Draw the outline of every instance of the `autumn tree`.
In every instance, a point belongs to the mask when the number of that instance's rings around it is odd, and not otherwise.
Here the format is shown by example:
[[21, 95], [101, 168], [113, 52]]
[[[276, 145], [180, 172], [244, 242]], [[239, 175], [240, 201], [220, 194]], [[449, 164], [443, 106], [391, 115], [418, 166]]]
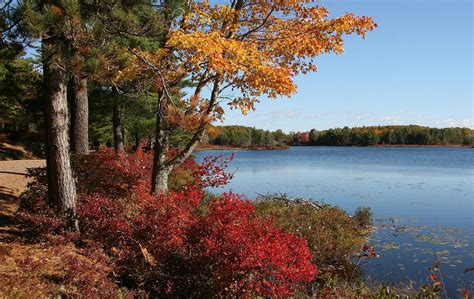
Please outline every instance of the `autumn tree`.
[[[128, 75], [148, 73], [154, 80], [158, 97], [155, 157], [153, 165], [152, 192], [163, 192], [167, 190], [167, 179], [171, 170], [182, 163], [192, 152], [202, 137], [208, 125], [213, 121], [221, 119], [224, 113], [222, 104], [228, 104], [232, 108], [240, 109], [244, 114], [253, 109], [260, 96], [266, 95], [270, 98], [277, 98], [281, 96], [291, 96], [296, 90], [294, 79], [298, 74], [316, 71], [315, 58], [324, 53], [341, 53], [343, 49], [343, 36], [354, 33], [363, 36], [376, 25], [370, 17], [357, 17], [350, 13], [336, 18], [329, 18], [328, 10], [312, 1], [301, 0], [281, 1], [259, 0], [233, 0], [228, 3], [210, 4], [206, 1], [189, 1], [185, 11], [180, 14], [169, 13], [175, 1], [164, 1], [164, 15], [163, 46], [153, 53], [137, 47], [129, 49], [136, 56], [135, 67]], [[169, 137], [177, 128], [184, 128], [193, 134], [185, 147], [172, 157], [168, 155]], [[196, 82], [196, 86], [190, 96], [173, 99], [173, 86], [185, 77]], [[235, 96], [228, 98], [227, 90], [234, 91]], [[207, 88], [210, 93], [202, 93]]]

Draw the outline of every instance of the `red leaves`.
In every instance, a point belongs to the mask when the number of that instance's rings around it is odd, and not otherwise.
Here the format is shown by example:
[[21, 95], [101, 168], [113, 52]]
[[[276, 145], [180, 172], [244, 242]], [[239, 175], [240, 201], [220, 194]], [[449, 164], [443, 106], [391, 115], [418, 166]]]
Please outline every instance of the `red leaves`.
[[364, 245], [362, 249], [363, 250], [362, 257], [373, 258], [377, 258], [381, 256], [377, 254], [373, 245]]
[[[202, 188], [226, 184], [232, 175], [224, 171], [232, 157], [207, 157], [199, 167], [191, 160], [186, 162], [184, 166], [194, 169], [195, 184], [187, 186], [182, 192], [171, 191], [166, 194], [155, 196], [149, 194], [149, 154], [141, 153], [118, 156], [107, 152], [80, 158], [76, 163], [79, 179], [83, 187], [83, 191], [77, 209], [81, 233], [73, 239], [87, 248], [103, 248], [113, 262], [115, 271], [128, 287], [145, 291], [154, 296], [187, 297], [208, 297], [234, 295], [290, 296], [303, 289], [314, 279], [317, 271], [316, 266], [311, 263], [312, 256], [305, 240], [276, 228], [271, 222], [262, 220], [255, 214], [253, 203], [231, 193], [225, 193], [216, 198], [204, 198]], [[61, 224], [62, 220], [52, 213], [47, 216]], [[41, 219], [46, 218], [39, 209], [33, 209]]]
[[[135, 153], [129, 153], [122, 155], [116, 155], [112, 149], [102, 148], [100, 153], [86, 156], [75, 156], [73, 165], [78, 182], [79, 193], [86, 194], [98, 193], [105, 194], [110, 197], [120, 197], [129, 196], [136, 185], [142, 184], [149, 185], [151, 181], [151, 168], [153, 157], [153, 152], [144, 152], [140, 150]], [[220, 156], [209, 156], [204, 158], [203, 162], [199, 165], [191, 158], [186, 159], [182, 165], [175, 169], [172, 175], [179, 176], [180, 173], [189, 172], [190, 181], [184, 183], [191, 189], [196, 190], [208, 187], [216, 187], [225, 185], [233, 178], [233, 173], [226, 172], [227, 165], [233, 159], [233, 155], [228, 157]], [[169, 155], [172, 156], [176, 154], [176, 150], [170, 148]]]
[[224, 193], [221, 197], [213, 199], [207, 204], [201, 203], [202, 191], [171, 192], [166, 195], [156, 197], [149, 194], [143, 186], [137, 186], [130, 198], [125, 201], [111, 199], [96, 195], [85, 198], [78, 210], [83, 232], [83, 236], [95, 241], [111, 254], [124, 277], [134, 280], [134, 287], [141, 285], [153, 285], [146, 291], [152, 291], [162, 295], [173, 295], [200, 296], [212, 289], [212, 294], [256, 294], [266, 296], [275, 295], [288, 296], [292, 295], [314, 279], [317, 267], [311, 263], [311, 254], [305, 240], [275, 228], [270, 222], [261, 220], [256, 217], [253, 204], [232, 193]]
[[431, 274], [430, 275], [430, 279], [433, 283], [432, 287], [432, 291], [436, 293], [440, 291], [440, 287], [442, 286], [446, 296], [446, 290], [443, 284], [442, 285], [443, 280], [443, 276], [440, 267], [440, 262], [437, 258], [433, 263], [432, 267], [428, 268]]
[[217, 156], [206, 156], [201, 164], [197, 168], [194, 172], [195, 182], [195, 186], [200, 188], [213, 187], [223, 186], [227, 184], [233, 177], [233, 173], [229, 173], [224, 170], [228, 167], [228, 163], [233, 160], [234, 154], [231, 154], [228, 158], [221, 155]]
[[252, 203], [242, 200], [234, 194], [223, 194], [221, 199], [211, 203], [207, 215], [200, 224], [198, 234], [203, 234], [206, 241], [205, 252], [211, 256], [216, 256], [218, 261], [214, 266], [216, 277], [221, 277], [227, 273], [237, 272], [246, 273], [243, 277], [231, 285], [230, 289], [236, 296], [250, 291], [264, 296], [277, 295], [287, 296], [291, 295], [306, 282], [313, 280], [316, 273], [316, 267], [310, 263], [311, 255], [305, 240], [283, 232], [269, 223], [257, 219], [254, 214], [254, 207]]
[[[271, 223], [260, 220], [255, 217], [253, 203], [241, 199], [238, 195], [224, 193], [221, 198], [210, 203], [206, 214], [192, 230], [193, 239], [197, 244], [192, 244], [193, 247], [197, 245], [197, 254], [193, 260], [206, 260], [197, 264], [212, 265], [212, 278], [215, 283], [222, 288], [226, 288], [234, 295], [241, 295], [247, 293], [268, 296], [277, 294], [283, 296], [290, 296], [297, 290], [302, 288], [304, 284], [313, 280], [316, 273], [316, 266], [311, 264], [311, 255], [305, 240], [284, 232], [274, 227]], [[226, 278], [230, 275], [234, 276], [233, 279]]]

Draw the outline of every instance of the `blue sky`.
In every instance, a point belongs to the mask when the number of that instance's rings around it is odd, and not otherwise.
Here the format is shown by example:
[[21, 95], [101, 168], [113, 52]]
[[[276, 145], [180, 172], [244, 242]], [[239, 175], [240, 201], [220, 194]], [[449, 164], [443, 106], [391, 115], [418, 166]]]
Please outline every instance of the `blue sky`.
[[224, 124], [237, 124], [273, 130], [280, 128], [286, 131], [305, 131], [312, 128], [325, 129], [332, 127], [401, 124], [417, 124], [437, 127], [460, 126], [474, 127], [473, 114], [473, 5], [471, 0], [326, 0], [319, 3], [329, 8], [332, 16], [337, 16], [347, 12], [353, 12], [358, 15], [371, 15], [379, 26], [363, 40], [355, 36], [346, 38], [345, 54], [339, 55], [324, 55], [319, 58], [317, 73], [297, 77], [298, 93], [289, 99], [283, 98], [277, 100], [261, 99], [256, 111], [244, 116], [239, 111], [227, 111]]

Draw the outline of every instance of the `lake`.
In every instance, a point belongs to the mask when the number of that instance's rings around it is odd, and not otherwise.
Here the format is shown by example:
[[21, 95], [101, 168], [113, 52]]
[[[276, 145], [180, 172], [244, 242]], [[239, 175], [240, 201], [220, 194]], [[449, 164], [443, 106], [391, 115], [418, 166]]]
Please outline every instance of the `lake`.
[[[229, 171], [235, 171], [235, 177], [228, 185], [215, 191], [232, 191], [236, 193], [243, 193], [251, 200], [259, 194], [276, 193], [286, 193], [293, 197], [310, 198], [339, 206], [351, 214], [358, 206], [369, 206], [374, 214], [376, 228], [371, 240], [381, 257], [370, 261], [362, 266], [365, 276], [372, 281], [401, 282], [414, 281], [421, 284], [430, 282], [428, 269], [436, 259], [440, 261], [444, 280], [449, 296], [456, 296], [459, 289], [474, 289], [474, 272], [463, 273], [465, 268], [474, 267], [474, 198], [473, 194], [474, 172], [474, 149], [453, 147], [292, 147], [287, 150], [258, 151], [244, 150], [234, 152], [235, 156], [229, 167]], [[195, 152], [198, 160], [207, 155], [229, 155], [234, 151], [216, 150]]]

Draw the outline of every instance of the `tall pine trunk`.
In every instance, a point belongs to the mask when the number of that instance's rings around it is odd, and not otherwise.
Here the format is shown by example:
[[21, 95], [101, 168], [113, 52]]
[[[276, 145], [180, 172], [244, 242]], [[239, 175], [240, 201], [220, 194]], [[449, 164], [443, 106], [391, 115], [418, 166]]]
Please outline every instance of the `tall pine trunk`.
[[71, 123], [72, 129], [72, 138], [71, 142], [72, 147], [72, 151], [78, 154], [85, 155], [89, 154], [88, 127], [88, 116], [89, 112], [88, 101], [88, 83], [87, 78], [82, 78], [77, 75], [72, 75], [73, 90], [74, 94], [72, 106], [72, 119]]
[[68, 127], [67, 86], [67, 76], [65, 70], [66, 62], [67, 47], [61, 37], [53, 36], [43, 40], [43, 83], [45, 90], [47, 151], [48, 196], [51, 204], [59, 208], [62, 212], [74, 215], [76, 208], [76, 187], [71, 168]]
[[124, 151], [123, 136], [122, 124], [120, 111], [119, 107], [117, 103], [114, 103], [113, 110], [113, 124], [114, 144], [114, 148], [116, 153], [121, 153]]

